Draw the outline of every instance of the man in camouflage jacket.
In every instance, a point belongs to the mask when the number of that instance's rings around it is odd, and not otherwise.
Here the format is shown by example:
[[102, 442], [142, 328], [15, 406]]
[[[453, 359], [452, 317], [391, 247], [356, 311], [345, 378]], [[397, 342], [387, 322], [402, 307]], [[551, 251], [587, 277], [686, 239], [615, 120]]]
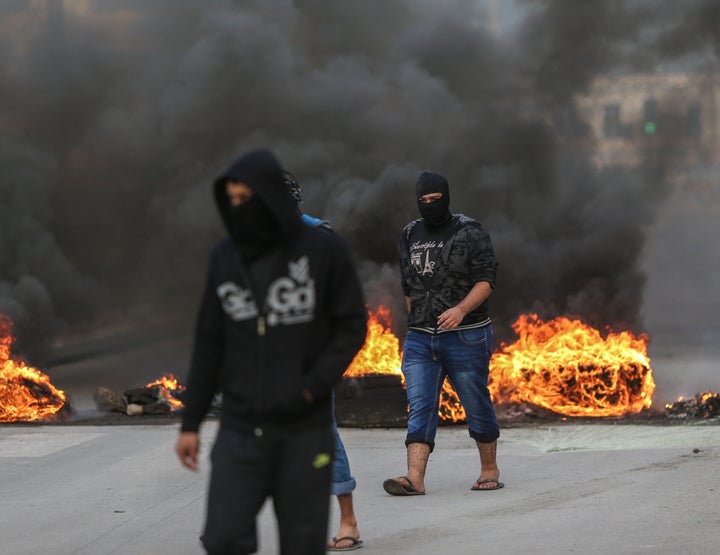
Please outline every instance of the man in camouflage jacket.
[[496, 458], [496, 449], [499, 430], [488, 388], [489, 363], [492, 352], [492, 329], [487, 300], [495, 286], [497, 264], [489, 235], [478, 222], [461, 214], [452, 214], [449, 209], [449, 186], [444, 176], [424, 171], [416, 182], [416, 197], [421, 218], [410, 223], [404, 228], [398, 245], [402, 284], [408, 310], [408, 332], [403, 351], [402, 370], [406, 380], [408, 401], [410, 408], [406, 440], [408, 467], [407, 476], [385, 480], [383, 489], [391, 495], [419, 495], [425, 492], [424, 476], [429, 455], [434, 450], [438, 419], [438, 406], [444, 380], [447, 375], [466, 412], [469, 434], [475, 441], [479, 450], [481, 467], [480, 474], [471, 489], [475, 491], [486, 491], [502, 488]]

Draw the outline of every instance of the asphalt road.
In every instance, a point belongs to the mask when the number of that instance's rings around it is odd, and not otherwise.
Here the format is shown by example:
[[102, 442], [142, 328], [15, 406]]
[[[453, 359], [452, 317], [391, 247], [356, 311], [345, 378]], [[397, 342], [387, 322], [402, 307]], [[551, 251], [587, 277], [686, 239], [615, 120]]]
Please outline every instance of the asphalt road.
[[[364, 545], [360, 554], [593, 554], [687, 554], [720, 552], [720, 505], [717, 501], [720, 469], [720, 428], [717, 423], [706, 425], [559, 424], [503, 429], [498, 451], [505, 489], [489, 492], [471, 492], [469, 488], [478, 473], [478, 456], [463, 427], [442, 427], [428, 467], [426, 496], [399, 498], [386, 495], [381, 486], [383, 479], [404, 473], [403, 429], [341, 429], [358, 485], [354, 498]], [[201, 530], [209, 465], [206, 457], [218, 423], [207, 422], [202, 431], [205, 448], [200, 471], [195, 473], [182, 469], [172, 452], [177, 432], [176, 423], [102, 426], [14, 425], [0, 427], [0, 552], [15, 555], [153, 555], [202, 553], [197, 540]], [[269, 503], [259, 517], [261, 554], [278, 553], [275, 524]], [[331, 536], [337, 525], [337, 506], [332, 500]]]

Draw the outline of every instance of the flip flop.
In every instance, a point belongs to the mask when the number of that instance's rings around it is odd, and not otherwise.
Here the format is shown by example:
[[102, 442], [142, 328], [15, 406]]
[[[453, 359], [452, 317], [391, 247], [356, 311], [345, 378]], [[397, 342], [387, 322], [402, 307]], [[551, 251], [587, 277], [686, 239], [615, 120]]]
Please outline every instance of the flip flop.
[[[338, 552], [355, 550], [362, 547], [363, 540], [352, 536], [346, 536], [339, 538], [333, 537], [331, 541], [332, 543], [326, 546], [327, 551], [334, 551]], [[340, 542], [347, 540], [352, 541], [351, 545], [344, 547], [339, 547], [336, 545]]]
[[[499, 489], [504, 487], [504, 483], [500, 482], [496, 479], [492, 478], [481, 480], [479, 478], [475, 482], [471, 488], [471, 491], [490, 491]], [[496, 485], [492, 487], [486, 487], [484, 488], [480, 485], [486, 483], [495, 483]], [[476, 484], [478, 487], [474, 487]]]
[[408, 482], [406, 487], [397, 479], [388, 479], [384, 481], [383, 486], [384, 489], [388, 494], [396, 496], [402, 496], [423, 495], [426, 493], [417, 491], [411, 481], [406, 475], [400, 478]]

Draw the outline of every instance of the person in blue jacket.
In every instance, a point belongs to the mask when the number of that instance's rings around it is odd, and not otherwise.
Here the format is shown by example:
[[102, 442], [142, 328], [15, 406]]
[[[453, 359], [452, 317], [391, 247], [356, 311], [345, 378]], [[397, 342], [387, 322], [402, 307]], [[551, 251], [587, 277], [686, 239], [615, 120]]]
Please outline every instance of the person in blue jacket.
[[[340, 521], [337, 534], [330, 541], [327, 546], [328, 551], [348, 551], [357, 549], [362, 545], [353, 503], [353, 492], [356, 486], [356, 481], [351, 473], [348, 456], [338, 430], [336, 419], [334, 417], [332, 427], [335, 444], [331, 493], [337, 497], [340, 514]], [[296, 177], [288, 171], [284, 171], [284, 177], [286, 185], [296, 203], [303, 222], [308, 226], [325, 230], [333, 234], [334, 232], [329, 221], [316, 218], [301, 211], [302, 200], [302, 190]]]
[[269, 150], [256, 150], [239, 157], [213, 184], [216, 205], [229, 235], [213, 248], [197, 321], [181, 425], [176, 450], [182, 464], [192, 470], [198, 470], [199, 429], [218, 390], [223, 396], [219, 427], [211, 453], [211, 471], [202, 544], [209, 554], [247, 554], [256, 552], [258, 545], [256, 518], [267, 498], [272, 496], [282, 553], [321, 555], [326, 549], [333, 450], [333, 389], [365, 341], [367, 314], [358, 276], [346, 245], [338, 236], [303, 224], [283, 179], [281, 165]]

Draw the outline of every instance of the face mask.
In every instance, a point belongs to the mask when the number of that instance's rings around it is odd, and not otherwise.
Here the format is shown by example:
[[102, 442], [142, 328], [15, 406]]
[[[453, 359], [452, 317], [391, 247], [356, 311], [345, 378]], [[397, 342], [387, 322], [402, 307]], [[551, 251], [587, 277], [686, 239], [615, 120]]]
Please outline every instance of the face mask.
[[238, 206], [229, 206], [229, 225], [231, 236], [244, 254], [251, 257], [258, 255], [280, 241], [281, 237], [281, 231], [271, 211], [256, 196]]
[[423, 203], [418, 200], [418, 208], [425, 224], [429, 227], [438, 227], [445, 223], [451, 216], [449, 209], [449, 199], [447, 195], [443, 194], [441, 198], [436, 201], [428, 203]]
[[[451, 214], [449, 210], [450, 195], [449, 194], [449, 186], [446, 179], [441, 175], [430, 172], [423, 172], [419, 177], [416, 183], [416, 195], [418, 207], [420, 213], [426, 226], [431, 227], [439, 227], [451, 218]], [[429, 203], [422, 203], [419, 199], [423, 196], [432, 193], [442, 193], [442, 197], [437, 201]]]

